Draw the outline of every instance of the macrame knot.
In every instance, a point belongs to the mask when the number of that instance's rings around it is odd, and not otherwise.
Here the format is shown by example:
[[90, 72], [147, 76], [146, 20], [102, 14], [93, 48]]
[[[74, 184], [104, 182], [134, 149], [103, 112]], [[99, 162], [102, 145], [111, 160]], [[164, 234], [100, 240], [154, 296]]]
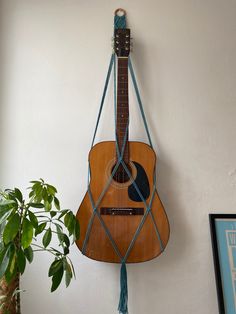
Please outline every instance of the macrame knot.
[[120, 15], [115, 15], [114, 18], [114, 28], [117, 29], [126, 28], [126, 17], [125, 15], [119, 16]]

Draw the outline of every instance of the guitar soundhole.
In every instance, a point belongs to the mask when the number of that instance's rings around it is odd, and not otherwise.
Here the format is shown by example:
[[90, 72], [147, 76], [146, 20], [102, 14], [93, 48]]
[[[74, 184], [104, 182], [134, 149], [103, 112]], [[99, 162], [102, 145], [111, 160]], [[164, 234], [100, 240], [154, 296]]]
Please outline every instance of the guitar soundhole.
[[[130, 179], [130, 178], [123, 166], [124, 165], [119, 165], [118, 170], [117, 168], [116, 172], [113, 177], [113, 180], [119, 183], [125, 183], [129, 181]], [[126, 166], [128, 169], [131, 175], [132, 175], [132, 171], [130, 166], [126, 164]], [[112, 169], [112, 171], [113, 171], [116, 165], [114, 165]]]

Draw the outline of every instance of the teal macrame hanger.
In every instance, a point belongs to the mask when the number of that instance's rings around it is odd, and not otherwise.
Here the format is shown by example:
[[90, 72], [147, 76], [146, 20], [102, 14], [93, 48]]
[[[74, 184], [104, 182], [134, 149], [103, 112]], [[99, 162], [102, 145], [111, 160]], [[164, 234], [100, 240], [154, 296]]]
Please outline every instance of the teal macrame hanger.
[[[157, 238], [159, 242], [162, 252], [164, 248], [153, 214], [151, 210], [154, 194], [156, 190], [156, 177], [154, 174], [153, 190], [152, 190], [149, 204], [147, 203], [128, 168], [123, 160], [123, 156], [128, 132], [129, 122], [128, 121], [122, 146], [120, 150], [119, 148], [116, 133], [115, 131], [116, 149], [118, 158], [117, 163], [113, 170], [104, 187], [102, 192], [97, 200], [94, 199], [90, 189], [90, 165], [88, 165], [88, 192], [93, 212], [87, 228], [85, 238], [83, 243], [82, 252], [85, 254], [88, 241], [95, 216], [97, 216], [114, 250], [119, 258], [121, 263], [120, 280], [120, 298], [118, 308], [119, 314], [128, 314], [128, 293], [127, 276], [126, 261], [148, 215], [150, 215], [155, 229]], [[116, 172], [120, 164], [122, 165], [135, 188], [146, 210], [126, 252], [126, 253], [123, 257], [120, 252], [105, 223], [97, 209], [109, 187]], [[100, 105], [94, 132], [91, 145], [91, 149], [94, 144], [103, 108], [106, 94], [111, 75], [112, 70], [113, 68], [114, 82], [114, 117], [116, 122], [116, 111], [117, 87], [116, 77], [117, 73], [116, 66], [116, 56], [114, 51], [111, 56]], [[130, 57], [129, 56], [128, 64], [129, 70], [133, 84], [138, 104], [150, 146], [152, 147], [152, 142], [146, 119], [137, 83]], [[125, 10], [118, 8], [114, 14], [114, 29], [126, 28], [126, 14]]]

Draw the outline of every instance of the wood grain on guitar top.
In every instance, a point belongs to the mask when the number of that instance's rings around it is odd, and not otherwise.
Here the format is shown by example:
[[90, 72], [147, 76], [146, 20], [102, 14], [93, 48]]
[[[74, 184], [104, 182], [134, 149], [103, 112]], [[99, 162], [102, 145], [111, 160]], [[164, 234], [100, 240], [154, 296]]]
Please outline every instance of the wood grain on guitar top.
[[[97, 143], [91, 150], [89, 154], [89, 160], [91, 173], [90, 188], [95, 204], [106, 185], [116, 160], [115, 142], [111, 141]], [[103, 220], [110, 232], [122, 256], [124, 256], [136, 231], [143, 216], [141, 215], [102, 215]], [[143, 262], [157, 257], [162, 251], [150, 214], [148, 214], [145, 222], [126, 261], [129, 263]], [[120, 263], [120, 259], [115, 252], [107, 235], [97, 216], [95, 215], [88, 241], [84, 254], [88, 257], [99, 261]], [[132, 164], [132, 161], [140, 164], [146, 173], [150, 187], [150, 194], [146, 201], [148, 205], [153, 188], [153, 178], [156, 159], [155, 153], [149, 145], [139, 142], [128, 142], [129, 148], [129, 158], [133, 177], [136, 177], [135, 168]], [[97, 211], [100, 212], [101, 207], [120, 208], [138, 208], [143, 207], [145, 213], [146, 209], [143, 202], [137, 202], [130, 199], [128, 193], [128, 189], [131, 182], [120, 183], [113, 180], [110, 185], [101, 202], [98, 207]], [[156, 191], [151, 208], [164, 248], [167, 244], [169, 237], [169, 225], [167, 215]], [[93, 209], [87, 192], [80, 206], [77, 214], [81, 227], [81, 234], [80, 238], [77, 242], [77, 246], [82, 250], [87, 228], [91, 217], [93, 213]]]

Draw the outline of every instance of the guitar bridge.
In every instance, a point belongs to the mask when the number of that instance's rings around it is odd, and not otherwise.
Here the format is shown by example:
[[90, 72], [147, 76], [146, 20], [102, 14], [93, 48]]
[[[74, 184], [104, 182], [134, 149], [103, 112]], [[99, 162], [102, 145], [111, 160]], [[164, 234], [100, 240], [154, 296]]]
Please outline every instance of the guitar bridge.
[[125, 208], [105, 207], [101, 207], [100, 210], [100, 214], [103, 215], [114, 215], [125, 216], [130, 215], [128, 216], [135, 215], [144, 215], [144, 208]]

